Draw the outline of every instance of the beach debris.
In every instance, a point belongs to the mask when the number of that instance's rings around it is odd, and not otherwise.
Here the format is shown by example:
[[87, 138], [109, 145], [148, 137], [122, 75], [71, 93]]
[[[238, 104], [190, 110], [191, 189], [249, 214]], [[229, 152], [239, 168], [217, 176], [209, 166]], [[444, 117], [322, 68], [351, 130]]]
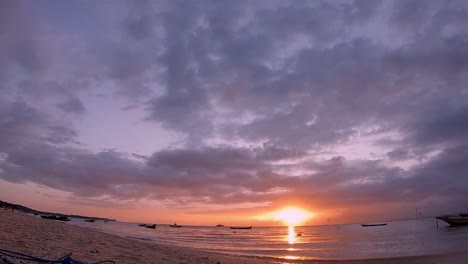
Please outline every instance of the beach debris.
[[[2, 249], [0, 249], [0, 263], [11, 264], [16, 263], [10, 259], [16, 260], [20, 260], [22, 264], [23, 260], [41, 263], [67, 264], [101, 264], [108, 263], [115, 264], [115, 261], [107, 260], [91, 263], [86, 262], [74, 259], [71, 257], [72, 253], [68, 253], [68, 254], [60, 258], [55, 260], [51, 260], [45, 259], [40, 258], [25, 254]], [[95, 250], [98, 252], [100, 251]]]

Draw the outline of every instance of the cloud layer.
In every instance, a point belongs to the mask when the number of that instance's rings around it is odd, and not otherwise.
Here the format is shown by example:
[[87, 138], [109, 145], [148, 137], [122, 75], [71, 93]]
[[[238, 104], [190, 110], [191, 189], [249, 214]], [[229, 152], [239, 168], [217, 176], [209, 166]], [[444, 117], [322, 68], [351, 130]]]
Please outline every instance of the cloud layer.
[[[327, 1], [323, 2], [273, 1], [266, 3], [211, 1], [192, 2], [178, 1], [97, 3], [71, 2], [68, 6], [4, 0], [0, 5], [0, 57], [0, 178], [19, 183], [29, 181], [66, 191], [83, 198], [106, 196], [119, 200], [146, 198], [161, 202], [227, 205], [238, 203], [256, 203], [274, 207], [289, 201], [299, 201], [310, 208], [330, 208], [334, 209], [416, 207], [430, 214], [463, 210], [468, 196], [468, 40], [467, 28], [468, 6], [464, 1]], [[106, 149], [89, 146], [80, 133], [96, 134], [96, 111], [107, 108], [110, 100], [122, 110], [108, 113], [109, 119], [97, 122], [111, 122], [127, 111], [139, 117], [125, 121], [124, 129], [130, 131], [136, 122], [156, 124], [159, 130], [182, 136], [177, 142], [167, 140], [166, 148], [154, 148], [151, 154], [132, 152], [126, 149]], [[155, 138], [140, 138], [130, 132], [124, 141], [150, 144]], [[105, 131], [111, 138], [114, 131]], [[71, 7], [74, 15], [69, 17]]]

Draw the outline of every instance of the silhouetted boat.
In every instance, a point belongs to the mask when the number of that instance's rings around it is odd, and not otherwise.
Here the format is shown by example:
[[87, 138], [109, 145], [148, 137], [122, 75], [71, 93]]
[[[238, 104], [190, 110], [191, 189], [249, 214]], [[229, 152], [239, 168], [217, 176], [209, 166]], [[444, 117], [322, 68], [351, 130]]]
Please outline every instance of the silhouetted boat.
[[90, 222], [95, 222], [95, 219], [86, 219], [83, 221]]
[[152, 229], [155, 229], [156, 228], [156, 224], [151, 224], [153, 225], [146, 224], [148, 225], [144, 225], [144, 227]]
[[181, 228], [182, 226], [175, 223], [171, 225], [168, 226], [176, 228]]
[[46, 219], [52, 220], [65, 221], [70, 221], [70, 219], [68, 217], [64, 216], [47, 215], [41, 215], [41, 218]]
[[221, 224], [217, 224], [219, 225], [216, 225], [216, 227], [223, 227], [225, 226]]
[[230, 229], [252, 229], [252, 226], [231, 226]]
[[145, 224], [138, 224], [138, 226], [145, 227], [147, 225]]
[[451, 226], [463, 226], [468, 225], [468, 214], [462, 214], [458, 215], [449, 215], [439, 216], [435, 218], [446, 222]]
[[386, 223], [380, 223], [376, 224], [360, 224], [364, 227], [368, 227], [379, 226], [385, 226], [388, 224]]

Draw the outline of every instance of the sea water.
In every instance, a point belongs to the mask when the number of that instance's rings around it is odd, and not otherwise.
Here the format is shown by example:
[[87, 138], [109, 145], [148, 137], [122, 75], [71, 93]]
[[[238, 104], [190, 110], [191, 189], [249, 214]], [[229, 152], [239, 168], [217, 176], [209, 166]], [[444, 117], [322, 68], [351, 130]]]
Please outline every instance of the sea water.
[[81, 219], [74, 219], [68, 223], [96, 229], [104, 232], [171, 245], [176, 245], [237, 255], [260, 256], [290, 259], [362, 259], [430, 255], [464, 251], [468, 251], [468, 227], [450, 227], [439, 221], [438, 228], [434, 218], [389, 222], [386, 226], [364, 227], [358, 224], [318, 226], [276, 227], [254, 227], [250, 230], [233, 230], [228, 227], [194, 226], [184, 226], [180, 228], [172, 228], [167, 225], [157, 225], [156, 229], [141, 228], [137, 223], [115, 222], [105, 222], [97, 220], [93, 223], [86, 222]]

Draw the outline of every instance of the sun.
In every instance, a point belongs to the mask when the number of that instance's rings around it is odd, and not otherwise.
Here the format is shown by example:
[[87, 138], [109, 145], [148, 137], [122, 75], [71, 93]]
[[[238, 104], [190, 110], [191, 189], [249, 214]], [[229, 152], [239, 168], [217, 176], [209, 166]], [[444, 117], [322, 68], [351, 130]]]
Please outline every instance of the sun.
[[297, 225], [311, 217], [311, 213], [309, 213], [304, 210], [296, 208], [290, 207], [281, 210], [275, 213], [274, 215], [274, 219], [283, 221], [285, 224], [290, 225]]

